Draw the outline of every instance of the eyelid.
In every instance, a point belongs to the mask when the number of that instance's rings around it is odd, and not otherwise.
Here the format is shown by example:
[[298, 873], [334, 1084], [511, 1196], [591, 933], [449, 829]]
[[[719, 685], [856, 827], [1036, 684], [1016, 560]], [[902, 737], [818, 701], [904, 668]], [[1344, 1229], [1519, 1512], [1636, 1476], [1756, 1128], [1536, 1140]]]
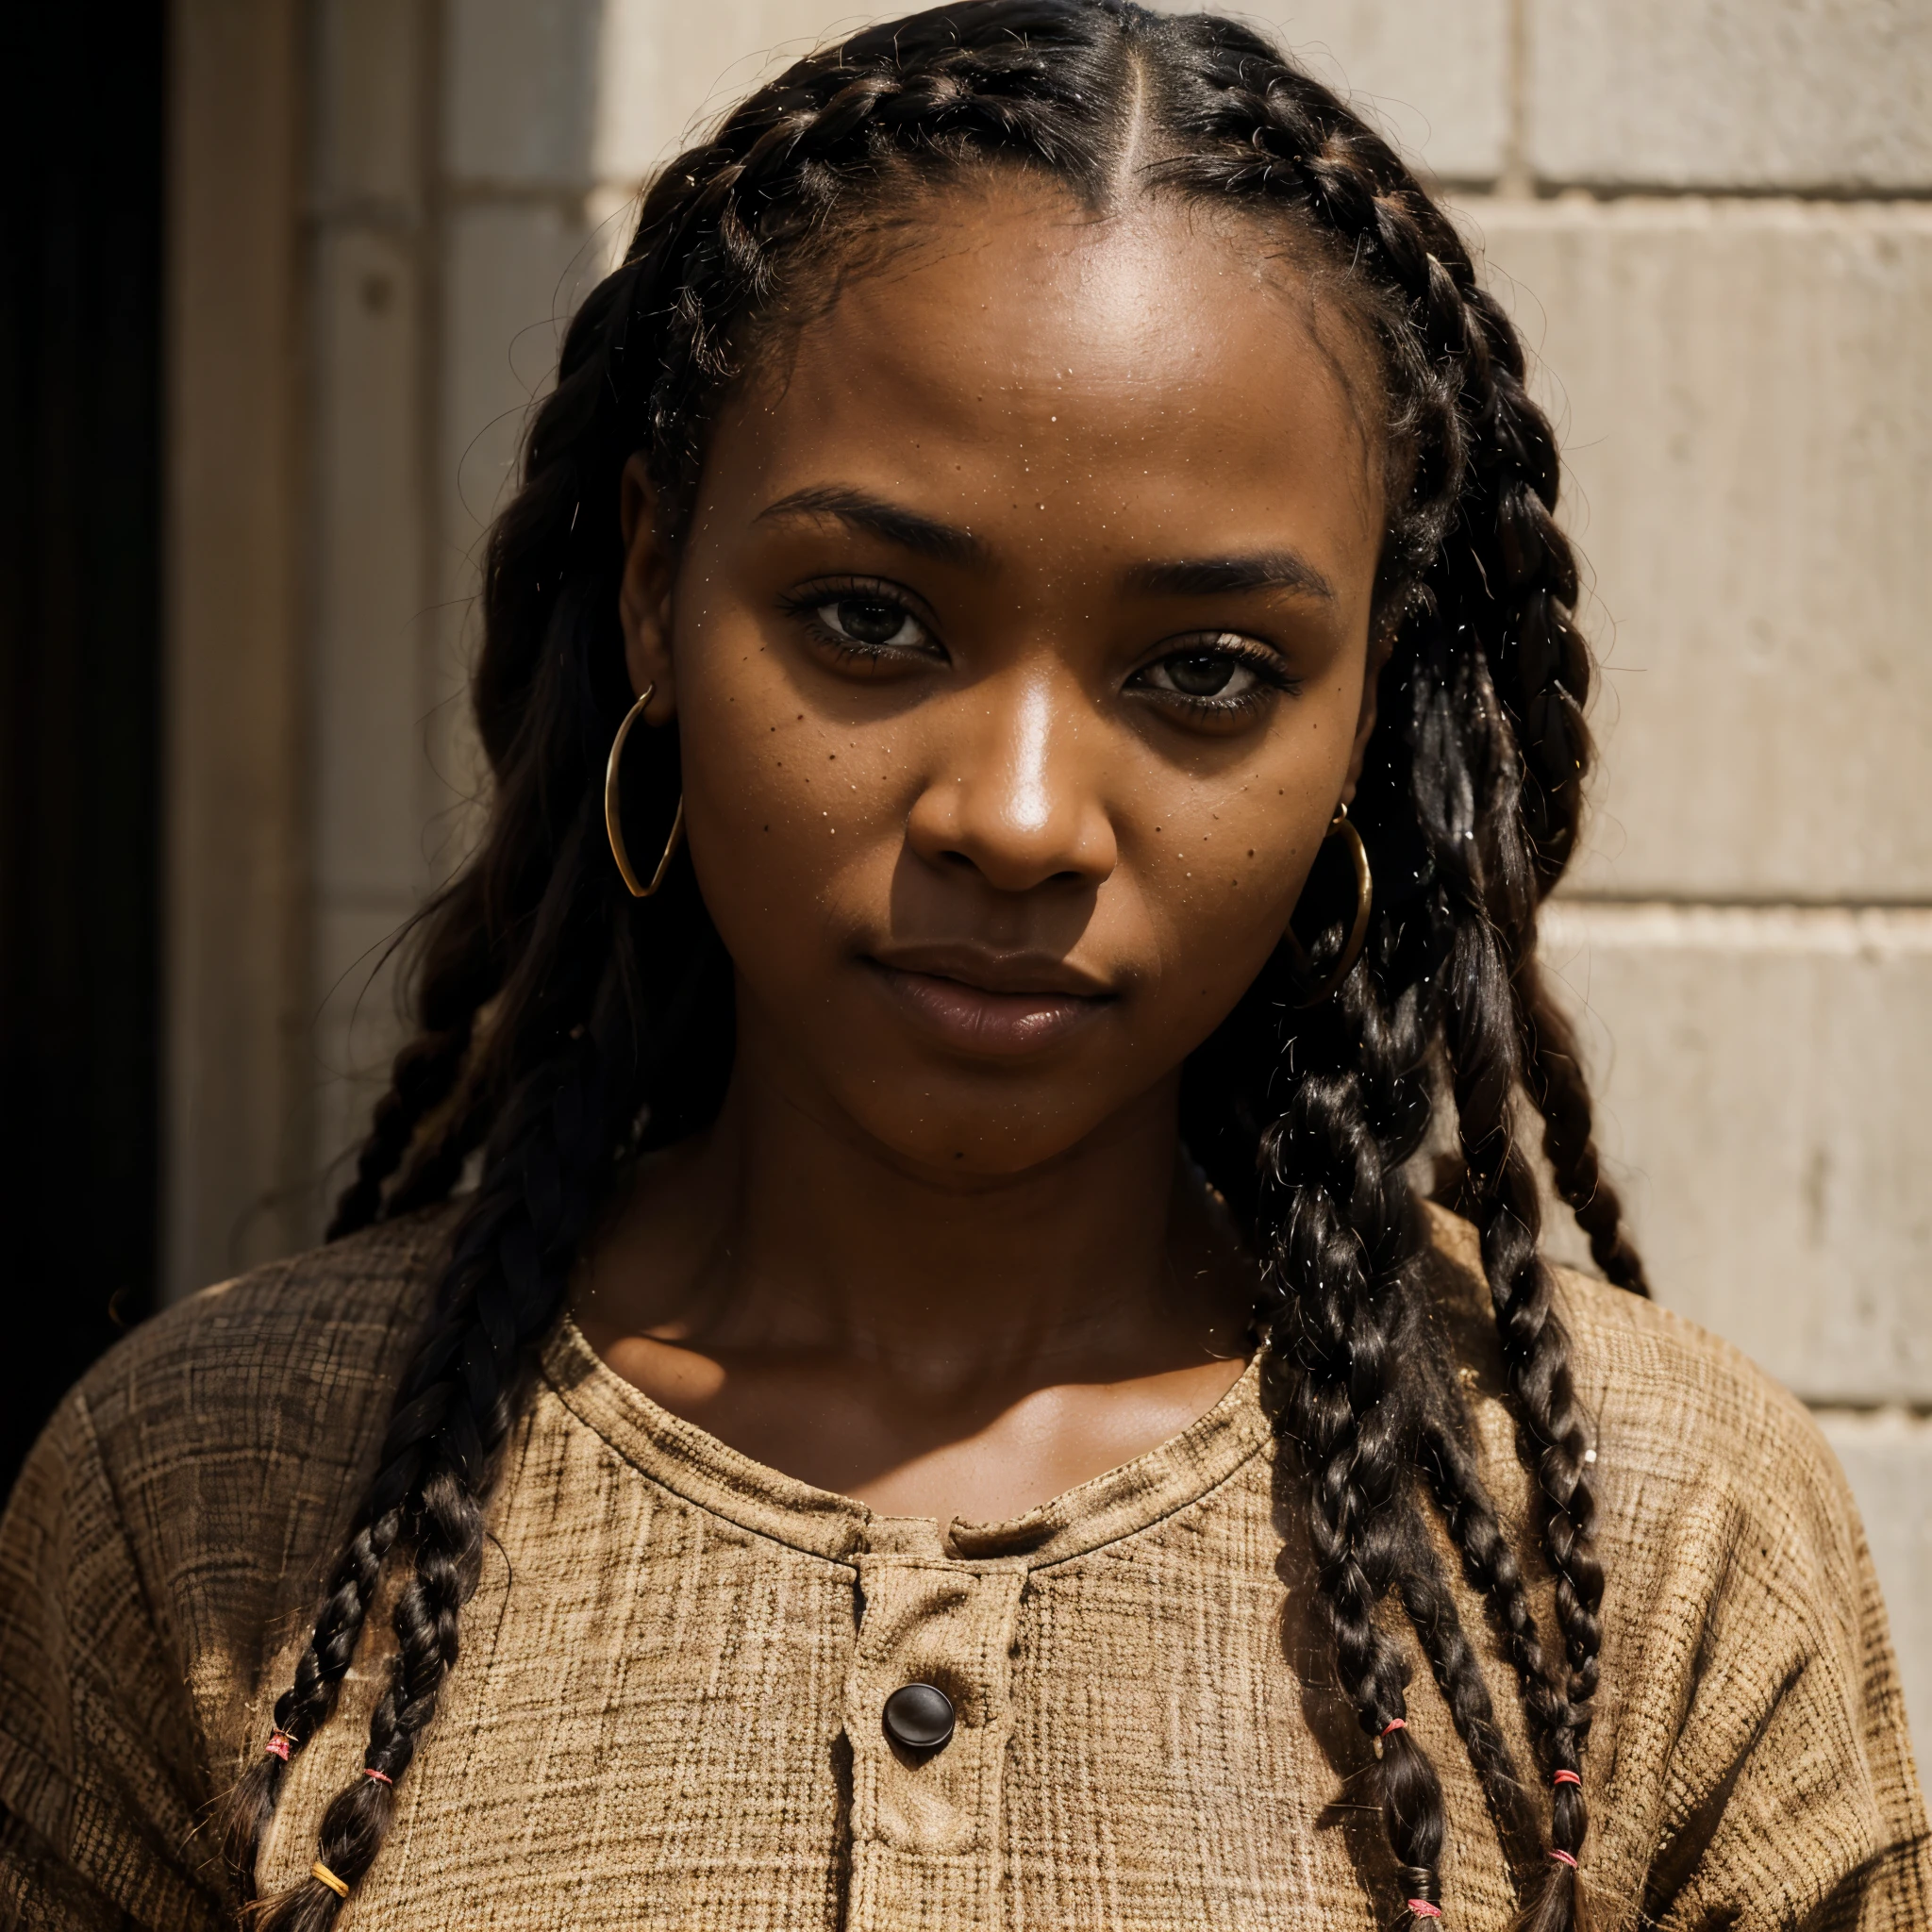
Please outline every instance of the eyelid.
[[1136, 676], [1158, 664], [1182, 656], [1217, 654], [1235, 658], [1251, 666], [1269, 682], [1288, 691], [1298, 690], [1305, 680], [1291, 670], [1286, 656], [1270, 643], [1248, 633], [1222, 629], [1169, 637], [1155, 647], [1132, 675]]
[[853, 595], [874, 595], [887, 602], [901, 604], [925, 629], [937, 635], [937, 622], [926, 601], [908, 587], [893, 579], [864, 574], [836, 574], [809, 580], [781, 595], [781, 606], [793, 612], [808, 612], [827, 602]]
[[[923, 598], [893, 580], [857, 574], [818, 578], [779, 595], [779, 608], [816, 640], [817, 644], [843, 659], [878, 664], [895, 659], [906, 663], [923, 656], [949, 659], [949, 655]], [[897, 608], [923, 633], [923, 642], [913, 645], [870, 645], [843, 636], [830, 627], [818, 614], [825, 606], [848, 598], [871, 598]]]

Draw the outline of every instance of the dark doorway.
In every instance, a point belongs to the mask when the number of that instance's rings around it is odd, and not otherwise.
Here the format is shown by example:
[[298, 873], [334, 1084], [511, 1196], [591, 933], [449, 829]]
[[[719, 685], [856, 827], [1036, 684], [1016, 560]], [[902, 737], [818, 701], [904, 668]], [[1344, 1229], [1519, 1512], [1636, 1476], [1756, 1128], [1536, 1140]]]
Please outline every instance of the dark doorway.
[[59, 1396], [98, 1353], [152, 1307], [157, 1269], [159, 786], [160, 476], [164, 8], [97, 0], [95, 5], [24, 7], [9, 30], [8, 114], [0, 118], [0, 1475], [2, 1491]]

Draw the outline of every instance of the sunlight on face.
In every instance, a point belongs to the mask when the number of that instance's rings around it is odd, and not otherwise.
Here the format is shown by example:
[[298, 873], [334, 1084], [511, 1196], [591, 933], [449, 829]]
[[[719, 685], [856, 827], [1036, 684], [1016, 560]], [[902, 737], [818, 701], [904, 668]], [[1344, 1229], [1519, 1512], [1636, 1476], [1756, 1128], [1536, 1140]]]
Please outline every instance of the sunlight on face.
[[[720, 418], [668, 598], [631, 628], [632, 672], [675, 702], [692, 863], [738, 972], [741, 1064], [776, 1081], [832, 1130], [864, 1136], [899, 1159], [964, 1175], [1008, 1174], [1049, 1159], [1143, 1105], [1170, 1106], [1180, 1061], [1228, 1012], [1279, 941], [1366, 730], [1371, 598], [1382, 520], [1374, 433], [1357, 420], [1345, 373], [1360, 357], [1344, 329], [1246, 228], [1157, 206], [1100, 222], [1014, 180], [938, 203], [928, 234], [851, 285]], [[648, 535], [633, 546], [633, 579], [648, 574]]]

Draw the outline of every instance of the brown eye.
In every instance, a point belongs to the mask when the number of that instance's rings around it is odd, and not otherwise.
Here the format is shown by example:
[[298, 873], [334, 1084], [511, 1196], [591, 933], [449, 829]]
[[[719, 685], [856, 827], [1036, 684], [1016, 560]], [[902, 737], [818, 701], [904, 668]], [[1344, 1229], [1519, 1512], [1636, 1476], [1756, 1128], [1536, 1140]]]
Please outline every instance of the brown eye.
[[1165, 665], [1172, 687], [1187, 696], [1210, 697], [1223, 694], [1239, 668], [1237, 660], [1224, 654], [1197, 653], [1167, 659]]
[[856, 644], [873, 648], [913, 647], [923, 641], [922, 629], [904, 608], [877, 597], [849, 596], [820, 606], [816, 615], [837, 635]]
[[1264, 663], [1250, 651], [1232, 646], [1182, 650], [1156, 661], [1140, 674], [1137, 682], [1167, 698], [1220, 713], [1247, 707], [1260, 700], [1272, 686], [1285, 681], [1268, 676]]

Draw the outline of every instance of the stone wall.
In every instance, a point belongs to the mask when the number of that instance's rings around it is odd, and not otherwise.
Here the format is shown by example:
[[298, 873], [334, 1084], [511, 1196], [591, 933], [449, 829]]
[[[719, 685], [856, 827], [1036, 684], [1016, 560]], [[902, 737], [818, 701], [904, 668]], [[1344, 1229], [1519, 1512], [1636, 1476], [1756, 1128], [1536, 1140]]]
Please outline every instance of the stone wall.
[[[1530, 339], [1571, 464], [1566, 515], [1593, 569], [1586, 616], [1606, 667], [1594, 720], [1607, 755], [1588, 853], [1550, 920], [1546, 949], [1585, 1015], [1606, 1129], [1663, 1299], [1727, 1335], [1816, 1405], [1866, 1507], [1923, 1736], [1932, 1721], [1932, 11], [1919, 0], [1314, 0], [1270, 22], [1322, 74], [1344, 87], [1445, 184]], [[856, 19], [818, 0], [313, 0], [311, 42], [309, 614], [316, 1148], [345, 1145], [392, 1024], [378, 961], [386, 940], [460, 846], [472, 781], [458, 708], [478, 540], [508, 482], [525, 407], [550, 371], [561, 319], [618, 246], [637, 180], [695, 124], [785, 55]]]

